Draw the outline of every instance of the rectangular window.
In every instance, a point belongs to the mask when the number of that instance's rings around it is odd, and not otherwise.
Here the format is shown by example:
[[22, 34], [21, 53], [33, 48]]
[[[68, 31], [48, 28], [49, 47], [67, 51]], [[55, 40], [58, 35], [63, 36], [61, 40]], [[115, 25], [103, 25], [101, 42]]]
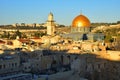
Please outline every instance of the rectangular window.
[[4, 63], [3, 68], [5, 68], [6, 67]]
[[98, 64], [98, 69], [100, 69], [100, 64]]
[[14, 63], [12, 63], [12, 67], [14, 67]]
[[13, 64], [16, 66], [14, 67], [17, 67], [17, 63]]
[[2, 69], [2, 65], [0, 65], [0, 69]]

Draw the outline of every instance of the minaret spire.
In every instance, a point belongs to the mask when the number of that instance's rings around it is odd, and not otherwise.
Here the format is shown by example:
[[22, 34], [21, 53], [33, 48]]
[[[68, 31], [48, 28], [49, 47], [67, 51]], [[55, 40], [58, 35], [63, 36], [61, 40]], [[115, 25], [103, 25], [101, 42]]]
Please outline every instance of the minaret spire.
[[55, 29], [55, 25], [53, 17], [54, 17], [51, 11], [48, 16], [48, 19], [46, 24], [47, 26], [47, 34], [50, 35], [54, 35]]

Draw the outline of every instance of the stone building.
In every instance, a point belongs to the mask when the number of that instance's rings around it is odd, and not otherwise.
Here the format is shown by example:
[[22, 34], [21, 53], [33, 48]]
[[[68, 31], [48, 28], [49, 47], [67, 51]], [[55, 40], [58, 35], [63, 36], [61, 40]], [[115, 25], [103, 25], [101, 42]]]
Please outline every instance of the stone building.
[[76, 41], [87, 41], [85, 40], [89, 41], [93, 41], [91, 42], [96, 41], [100, 41], [104, 40], [104, 34], [100, 33], [92, 33], [91, 30], [91, 24], [88, 18], [82, 14], [79, 15], [73, 19], [71, 27], [71, 33], [67, 34], [63, 34], [62, 36], [67, 38], [71, 38]]
[[0, 74], [2, 75], [10, 73], [19, 72], [21, 70], [20, 67], [20, 60], [19, 56], [15, 55], [4, 55], [6, 56], [1, 55], [0, 58]]

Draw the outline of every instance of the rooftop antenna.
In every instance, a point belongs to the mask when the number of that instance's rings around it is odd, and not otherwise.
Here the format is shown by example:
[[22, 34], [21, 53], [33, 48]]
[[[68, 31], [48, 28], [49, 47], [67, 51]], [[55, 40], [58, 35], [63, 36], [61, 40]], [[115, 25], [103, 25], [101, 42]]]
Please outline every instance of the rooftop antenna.
[[80, 10], [80, 15], [82, 15], [82, 10]]

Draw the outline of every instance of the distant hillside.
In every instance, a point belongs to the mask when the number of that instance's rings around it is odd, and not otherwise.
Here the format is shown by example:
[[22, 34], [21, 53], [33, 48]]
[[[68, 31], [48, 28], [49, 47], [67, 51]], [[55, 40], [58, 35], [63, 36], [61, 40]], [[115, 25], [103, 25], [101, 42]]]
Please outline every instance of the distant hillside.
[[67, 33], [70, 33], [70, 29], [71, 31], [70, 27], [58, 27], [60, 28], [56, 28], [56, 31], [60, 33], [65, 33], [63, 32]]
[[111, 25], [109, 25], [99, 26], [93, 29], [92, 32], [99, 33], [104, 33], [105, 35], [105, 41], [108, 42], [112, 42], [113, 41], [113, 37], [117, 37], [115, 38], [120, 39], [120, 22], [119, 24]]
[[91, 23], [91, 26], [94, 28], [102, 25], [106, 26], [113, 25], [120, 24], [120, 21], [115, 22], [117, 23]]

